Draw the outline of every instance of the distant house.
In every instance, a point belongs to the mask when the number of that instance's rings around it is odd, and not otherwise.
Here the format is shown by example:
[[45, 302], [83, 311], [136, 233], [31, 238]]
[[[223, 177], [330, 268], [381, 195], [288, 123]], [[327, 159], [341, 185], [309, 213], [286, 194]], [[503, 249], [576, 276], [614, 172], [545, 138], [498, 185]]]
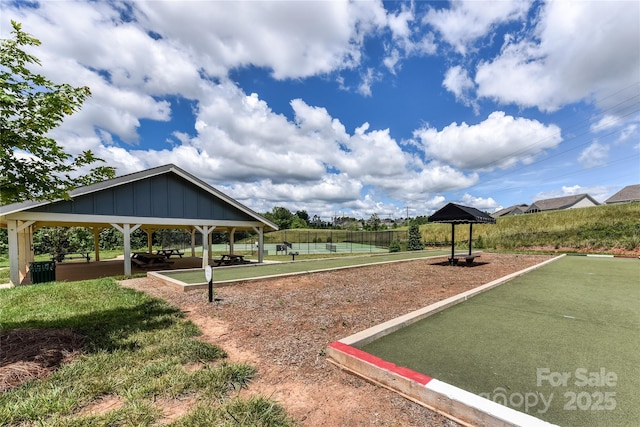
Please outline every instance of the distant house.
[[640, 183], [635, 185], [630, 185], [625, 187], [606, 200], [605, 200], [604, 204], [616, 204], [623, 203], [636, 202], [640, 201]]
[[599, 205], [599, 203], [588, 194], [580, 194], [578, 195], [566, 196], [562, 197], [539, 200], [529, 206], [525, 213], [532, 213], [544, 211], [560, 210], [564, 210], [568, 209], [590, 207]]
[[515, 205], [499, 210], [490, 215], [494, 218], [498, 218], [503, 216], [524, 214], [523, 213], [527, 210], [528, 206], [529, 205], [523, 204], [518, 204], [520, 205]]

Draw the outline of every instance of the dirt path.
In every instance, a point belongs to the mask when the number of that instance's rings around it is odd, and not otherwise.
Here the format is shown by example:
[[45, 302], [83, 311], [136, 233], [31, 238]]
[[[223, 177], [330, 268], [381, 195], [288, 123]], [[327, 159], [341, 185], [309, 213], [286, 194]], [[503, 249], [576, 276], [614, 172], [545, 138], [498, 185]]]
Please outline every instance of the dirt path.
[[203, 331], [202, 339], [219, 345], [226, 350], [231, 361], [247, 361], [258, 368], [258, 376], [244, 393], [262, 395], [279, 401], [301, 426], [453, 426], [458, 425], [445, 417], [409, 401], [394, 393], [339, 370], [327, 361], [324, 352], [327, 344], [359, 331], [548, 259], [549, 256], [482, 254], [481, 265], [473, 267], [452, 267], [441, 265], [442, 260], [420, 260], [237, 284], [216, 289], [220, 302], [208, 304], [206, 290], [181, 293], [150, 278], [126, 280], [123, 284], [166, 300], [183, 310]]

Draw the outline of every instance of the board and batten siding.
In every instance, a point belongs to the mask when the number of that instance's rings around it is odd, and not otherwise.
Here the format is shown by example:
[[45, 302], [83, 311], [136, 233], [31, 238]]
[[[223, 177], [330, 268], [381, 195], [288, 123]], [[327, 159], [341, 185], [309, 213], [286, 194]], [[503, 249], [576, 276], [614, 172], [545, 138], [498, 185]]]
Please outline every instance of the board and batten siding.
[[211, 193], [196, 187], [177, 175], [171, 174], [164, 174], [128, 183], [89, 194], [77, 196], [72, 200], [56, 202], [32, 209], [30, 211], [37, 212], [79, 214], [98, 215], [172, 218], [209, 219], [237, 221], [253, 221], [254, 219], [242, 211], [231, 206]]

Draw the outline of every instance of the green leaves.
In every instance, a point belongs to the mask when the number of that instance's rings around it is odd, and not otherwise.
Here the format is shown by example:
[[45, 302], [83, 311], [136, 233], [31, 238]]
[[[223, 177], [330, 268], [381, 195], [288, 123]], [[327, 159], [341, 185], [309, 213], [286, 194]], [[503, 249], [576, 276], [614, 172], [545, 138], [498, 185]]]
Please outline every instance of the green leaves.
[[107, 166], [94, 167], [86, 176], [73, 177], [78, 170], [102, 160], [94, 156], [90, 150], [75, 156], [66, 152], [57, 142], [48, 136], [50, 131], [59, 126], [66, 117], [78, 111], [91, 93], [87, 86], [75, 87], [65, 83], [57, 84], [30, 70], [41, 63], [38, 58], [23, 51], [26, 46], [40, 46], [40, 41], [21, 30], [21, 24], [12, 20], [12, 38], [0, 40], [0, 145], [0, 170], [4, 171], [0, 178], [0, 205], [27, 200], [54, 200], [60, 198], [68, 198], [68, 192], [78, 186], [98, 182], [115, 176], [115, 169]]

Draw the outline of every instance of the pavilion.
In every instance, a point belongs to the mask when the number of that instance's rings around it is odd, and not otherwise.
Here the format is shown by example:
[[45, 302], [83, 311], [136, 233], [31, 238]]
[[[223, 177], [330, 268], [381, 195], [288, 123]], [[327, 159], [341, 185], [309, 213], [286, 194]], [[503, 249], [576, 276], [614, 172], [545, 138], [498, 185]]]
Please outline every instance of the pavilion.
[[449, 203], [428, 218], [428, 222], [446, 223], [450, 223], [452, 231], [451, 248], [451, 257], [449, 261], [452, 265], [456, 263], [455, 254], [455, 224], [469, 224], [470, 228], [469, 234], [468, 257], [472, 257], [472, 227], [474, 223], [480, 223], [495, 224], [496, 220], [488, 214], [472, 207]]
[[263, 235], [265, 231], [278, 230], [277, 225], [182, 169], [171, 163], [76, 189], [69, 193], [70, 200], [40, 201], [31, 201], [0, 206], [0, 227], [6, 227], [8, 231], [10, 278], [11, 285], [20, 285], [27, 275], [29, 264], [34, 260], [33, 241], [33, 232], [44, 226], [87, 227], [93, 231], [96, 262], [100, 259], [99, 248], [99, 232], [111, 226], [123, 234], [124, 248], [123, 272], [126, 277], [131, 275], [131, 256], [130, 237], [132, 232], [139, 228], [147, 233], [150, 253], [153, 230], [182, 228], [191, 232], [192, 254], [195, 253], [195, 232], [200, 233], [203, 237], [202, 267], [207, 266], [210, 252], [211, 233], [215, 230], [228, 232], [230, 253], [233, 253], [233, 236], [236, 231], [255, 231], [258, 235], [258, 262], [263, 262]]

